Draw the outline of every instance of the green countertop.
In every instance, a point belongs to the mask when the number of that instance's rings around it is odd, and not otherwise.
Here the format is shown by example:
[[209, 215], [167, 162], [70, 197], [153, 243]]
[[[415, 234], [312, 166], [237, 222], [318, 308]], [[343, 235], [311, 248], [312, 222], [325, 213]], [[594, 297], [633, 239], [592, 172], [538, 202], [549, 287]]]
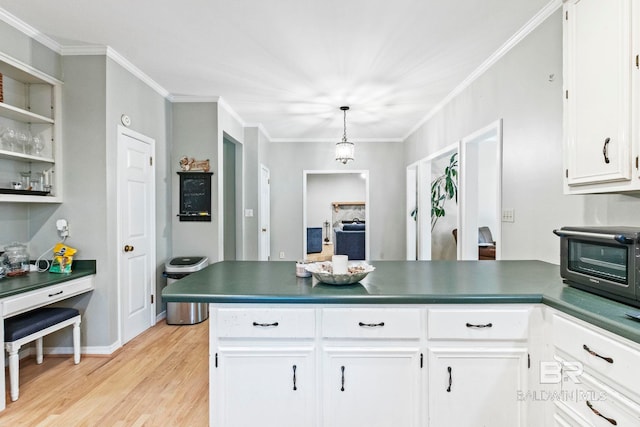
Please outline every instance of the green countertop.
[[27, 275], [16, 277], [7, 277], [0, 279], [0, 299], [27, 292], [71, 280], [91, 275], [96, 273], [96, 260], [75, 260], [72, 266], [72, 272], [63, 274], [44, 272], [31, 272]]
[[557, 265], [536, 261], [384, 261], [370, 262], [377, 269], [359, 283], [345, 286], [336, 286], [320, 283], [312, 278], [299, 278], [295, 276], [295, 262], [225, 261], [216, 263], [175, 282], [163, 289], [162, 296], [165, 302], [265, 303], [364, 304], [456, 304], [543, 303], [627, 338], [640, 343], [640, 323], [627, 317], [626, 312], [640, 312], [640, 308], [631, 307], [584, 291], [569, 287], [562, 282]]

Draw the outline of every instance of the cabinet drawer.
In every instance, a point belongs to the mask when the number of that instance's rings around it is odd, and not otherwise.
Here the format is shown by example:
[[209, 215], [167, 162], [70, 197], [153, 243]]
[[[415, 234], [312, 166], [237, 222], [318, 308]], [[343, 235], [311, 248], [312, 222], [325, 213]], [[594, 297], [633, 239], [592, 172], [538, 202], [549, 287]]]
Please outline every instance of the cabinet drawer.
[[528, 329], [529, 309], [446, 309], [429, 309], [428, 314], [428, 339], [436, 339], [449, 340], [453, 339], [476, 340], [526, 340], [528, 336]]
[[640, 407], [634, 402], [619, 395], [613, 390], [605, 386], [585, 373], [581, 378], [581, 383], [573, 385], [569, 390], [564, 390], [555, 403], [556, 411], [566, 415], [570, 414], [573, 420], [579, 420], [580, 424], [569, 424], [583, 426], [636, 426], [640, 425]]
[[640, 360], [640, 351], [626, 344], [611, 338], [598, 330], [585, 327], [575, 322], [558, 315], [553, 316], [553, 339], [554, 345], [562, 357], [569, 361], [576, 361], [581, 363], [585, 371], [589, 370], [596, 375], [605, 379], [607, 384], [612, 381], [636, 393], [640, 382], [640, 371], [638, 367]]
[[322, 337], [334, 338], [420, 338], [421, 332], [420, 309], [400, 309], [355, 308], [351, 309], [322, 309]]
[[214, 311], [213, 316], [216, 316], [216, 331], [212, 332], [221, 338], [311, 338], [315, 336], [315, 309], [258, 309], [244, 308], [234, 309], [219, 308]]
[[3, 317], [7, 317], [15, 315], [71, 297], [88, 291], [94, 289], [94, 276], [90, 276], [72, 280], [55, 285], [43, 288], [6, 298], [3, 302]]

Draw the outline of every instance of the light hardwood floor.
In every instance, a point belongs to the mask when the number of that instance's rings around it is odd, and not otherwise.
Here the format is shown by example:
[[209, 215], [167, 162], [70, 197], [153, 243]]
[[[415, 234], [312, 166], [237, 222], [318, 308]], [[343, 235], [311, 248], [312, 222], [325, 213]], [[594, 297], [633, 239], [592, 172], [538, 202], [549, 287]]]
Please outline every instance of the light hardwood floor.
[[79, 365], [73, 365], [73, 357], [45, 356], [43, 364], [38, 366], [31, 356], [20, 361], [20, 399], [11, 403], [8, 391], [8, 371], [6, 389], [7, 409], [0, 413], [0, 426], [62, 426], [66, 427], [93, 426], [182, 426], [196, 427], [208, 425], [208, 321], [196, 325], [171, 326], [162, 321], [131, 341], [111, 357], [83, 357]]

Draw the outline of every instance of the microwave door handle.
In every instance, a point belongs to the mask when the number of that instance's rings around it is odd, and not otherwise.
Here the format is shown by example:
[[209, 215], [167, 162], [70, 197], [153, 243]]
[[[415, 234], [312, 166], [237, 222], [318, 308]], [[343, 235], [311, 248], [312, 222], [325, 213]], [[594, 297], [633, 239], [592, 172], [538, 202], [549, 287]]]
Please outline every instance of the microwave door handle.
[[633, 244], [634, 240], [623, 235], [610, 234], [606, 234], [586, 232], [577, 231], [561, 230], [553, 230], [553, 233], [560, 237], [572, 236], [579, 237], [584, 237], [612, 239], [622, 244]]

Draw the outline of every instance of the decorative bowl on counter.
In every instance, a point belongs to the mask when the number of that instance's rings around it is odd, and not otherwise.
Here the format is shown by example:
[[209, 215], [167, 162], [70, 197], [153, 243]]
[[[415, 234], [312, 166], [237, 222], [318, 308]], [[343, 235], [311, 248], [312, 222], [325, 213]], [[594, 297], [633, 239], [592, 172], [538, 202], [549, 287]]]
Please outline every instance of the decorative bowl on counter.
[[348, 272], [345, 274], [334, 274], [333, 271], [332, 264], [329, 260], [324, 262], [317, 262], [306, 266], [306, 270], [308, 271], [320, 282], [333, 285], [346, 285], [356, 283], [363, 279], [376, 268], [362, 261], [353, 261], [348, 263]]

